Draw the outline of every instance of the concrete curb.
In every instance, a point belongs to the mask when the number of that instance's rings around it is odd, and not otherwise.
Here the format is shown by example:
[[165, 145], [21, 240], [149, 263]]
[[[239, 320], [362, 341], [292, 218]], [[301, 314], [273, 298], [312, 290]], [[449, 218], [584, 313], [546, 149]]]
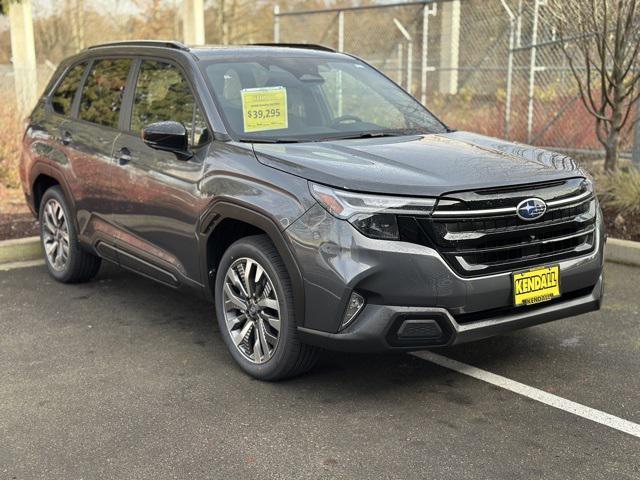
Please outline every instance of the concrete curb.
[[[42, 258], [42, 249], [39, 237], [35, 236], [26, 238], [13, 240], [0, 241], [0, 264], [5, 263], [37, 260]], [[605, 257], [607, 261], [638, 267], [640, 267], [640, 242], [609, 238], [607, 241], [605, 252]]]
[[0, 264], [36, 260], [42, 258], [42, 249], [39, 237], [35, 236], [20, 239], [0, 241]]
[[612, 238], [608, 238], [605, 249], [605, 257], [606, 261], [638, 267], [640, 267], [640, 242], [631, 241]]

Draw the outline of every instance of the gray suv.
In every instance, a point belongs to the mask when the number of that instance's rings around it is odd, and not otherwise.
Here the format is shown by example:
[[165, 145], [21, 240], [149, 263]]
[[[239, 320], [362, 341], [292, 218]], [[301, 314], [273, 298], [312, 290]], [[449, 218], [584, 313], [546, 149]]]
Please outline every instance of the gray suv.
[[27, 201], [39, 219], [46, 262], [51, 276], [65, 283], [88, 281], [96, 274], [103, 258], [174, 289], [192, 290], [215, 302], [215, 316], [230, 354], [246, 373], [266, 381], [303, 373], [314, 364], [319, 348], [364, 352], [407, 351], [451, 345], [598, 309], [602, 300], [604, 230], [591, 179], [574, 161], [563, 155], [449, 128], [381, 72], [356, 57], [311, 45], [188, 48], [176, 42], [133, 41], [92, 47], [62, 62], [32, 114], [25, 134], [21, 176]]

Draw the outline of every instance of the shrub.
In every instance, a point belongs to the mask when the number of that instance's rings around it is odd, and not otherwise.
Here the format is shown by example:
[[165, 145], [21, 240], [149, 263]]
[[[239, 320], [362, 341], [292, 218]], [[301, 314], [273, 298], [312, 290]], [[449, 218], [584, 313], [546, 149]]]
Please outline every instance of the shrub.
[[[14, 101], [5, 101], [0, 104], [0, 138], [0, 185], [9, 188], [17, 188], [19, 184], [18, 162], [20, 157], [23, 121]], [[6, 99], [13, 99], [14, 95], [12, 91], [3, 97]]]
[[636, 215], [640, 215], [640, 171], [632, 167], [625, 170], [621, 170], [613, 173], [600, 176], [597, 182], [601, 200], [604, 205], [614, 208], [624, 214]]

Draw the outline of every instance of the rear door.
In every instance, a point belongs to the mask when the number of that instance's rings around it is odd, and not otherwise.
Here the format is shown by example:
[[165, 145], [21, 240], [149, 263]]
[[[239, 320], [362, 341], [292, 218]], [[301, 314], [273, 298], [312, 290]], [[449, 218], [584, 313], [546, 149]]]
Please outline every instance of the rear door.
[[100, 236], [114, 236], [114, 231], [106, 222], [106, 218], [112, 209], [111, 205], [113, 196], [111, 180], [115, 167], [112, 156], [114, 142], [120, 133], [119, 129], [120, 115], [125, 88], [133, 61], [131, 58], [99, 58], [92, 61], [84, 80], [77, 108], [77, 116], [64, 126], [66, 140], [71, 149], [69, 157], [72, 164], [75, 183], [74, 192], [77, 192], [76, 206], [81, 237], [93, 245]]
[[24, 141], [31, 142], [29, 152], [33, 157], [34, 162], [44, 163], [48, 166], [63, 172], [68, 181], [73, 175], [69, 175], [70, 167], [69, 157], [70, 151], [67, 128], [73, 113], [73, 107], [77, 98], [77, 93], [86, 69], [88, 62], [80, 62], [63, 71], [61, 76], [53, 84], [53, 90], [49, 96], [45, 98], [45, 105], [36, 107], [31, 118], [31, 123]]
[[[128, 244], [126, 248], [136, 256], [165, 270], [178, 273], [196, 281], [200, 282], [200, 268], [197, 252], [196, 224], [207, 200], [199, 194], [198, 183], [203, 176], [204, 160], [209, 142], [210, 132], [191, 85], [182, 69], [170, 61], [162, 59], [141, 59], [136, 69], [135, 86], [127, 103], [130, 107], [130, 121], [125, 120], [123, 132], [114, 145], [114, 160], [119, 166], [112, 178], [116, 200], [112, 205], [111, 222], [122, 230]], [[140, 139], [143, 126], [166, 120], [181, 122], [189, 133], [192, 158], [186, 160], [173, 153], [150, 148]], [[174, 283], [174, 279], [162, 272], [153, 275], [166, 283]]]

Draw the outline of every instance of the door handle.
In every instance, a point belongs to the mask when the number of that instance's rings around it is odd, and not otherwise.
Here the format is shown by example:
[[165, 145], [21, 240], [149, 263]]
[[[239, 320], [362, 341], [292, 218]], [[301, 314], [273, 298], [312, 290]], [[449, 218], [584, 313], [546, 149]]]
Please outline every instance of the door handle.
[[126, 147], [122, 147], [119, 151], [117, 155], [117, 163], [120, 165], [125, 165], [131, 161], [132, 160], [131, 153]]
[[61, 139], [61, 143], [66, 146], [72, 143], [72, 136], [70, 132], [68, 131], [64, 131], [62, 134]]

